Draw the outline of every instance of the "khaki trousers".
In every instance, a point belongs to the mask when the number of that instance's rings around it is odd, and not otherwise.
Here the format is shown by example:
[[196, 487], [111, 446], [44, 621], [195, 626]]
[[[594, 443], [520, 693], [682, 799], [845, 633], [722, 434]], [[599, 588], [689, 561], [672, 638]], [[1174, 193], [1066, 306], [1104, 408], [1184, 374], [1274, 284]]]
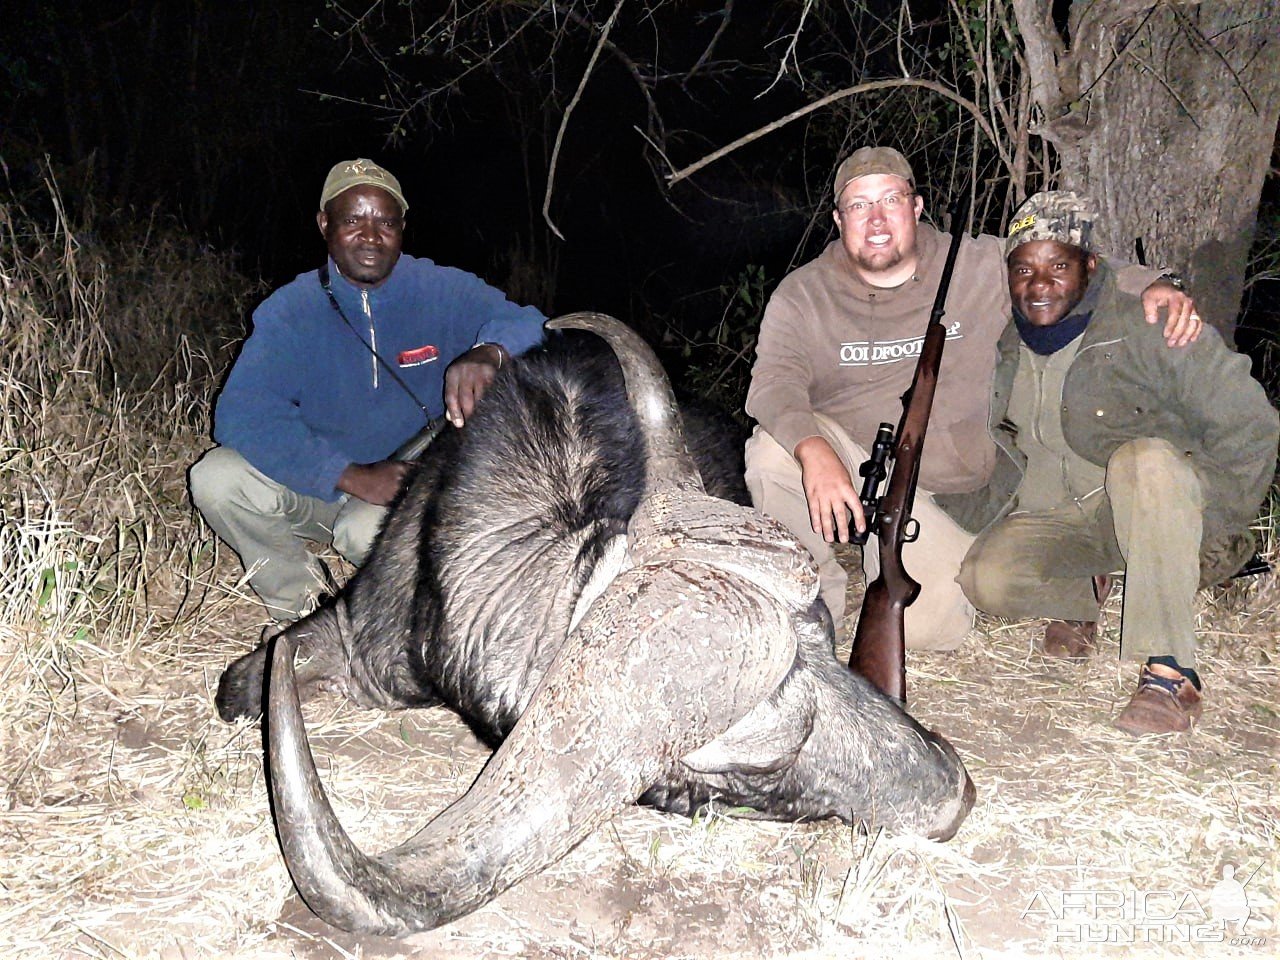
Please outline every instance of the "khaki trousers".
[[979, 536], [963, 563], [959, 582], [977, 608], [1005, 617], [1087, 621], [1096, 620], [1099, 611], [1090, 582], [1093, 575], [1123, 570], [1125, 574], [1120, 650], [1123, 660], [1172, 655], [1183, 666], [1194, 666], [1196, 649], [1194, 602], [1199, 583], [1203, 501], [1202, 485], [1189, 461], [1167, 441], [1147, 437], [1122, 444], [1108, 461], [1104, 490], [1084, 501], [1040, 513], [1013, 512]]
[[333, 503], [297, 493], [258, 471], [234, 449], [218, 446], [205, 454], [191, 469], [189, 476], [192, 499], [211, 528], [237, 553], [249, 575], [249, 584], [276, 620], [294, 620], [313, 610], [319, 595], [335, 589], [327, 567], [305, 547], [304, 540], [333, 545], [339, 554], [357, 566], [364, 561], [386, 513], [386, 508], [345, 496]]
[[[907, 647], [913, 649], [952, 650], [960, 644], [973, 623], [974, 610], [955, 579], [973, 538], [937, 507], [928, 492], [918, 489], [912, 514], [920, 524], [920, 539], [903, 547], [903, 563], [910, 575], [922, 585], [916, 601], [905, 610], [904, 627]], [[829, 608], [839, 633], [845, 609], [847, 574], [835, 556], [833, 546], [812, 530], [799, 462], [768, 433], [757, 426], [745, 449], [747, 487], [756, 508], [781, 522], [807, 548], [819, 566], [821, 597]], [[817, 414], [819, 428], [854, 479], [855, 488], [861, 488], [857, 469], [868, 456], [832, 418]], [[869, 582], [879, 574], [878, 539], [873, 535], [862, 552], [863, 573]]]

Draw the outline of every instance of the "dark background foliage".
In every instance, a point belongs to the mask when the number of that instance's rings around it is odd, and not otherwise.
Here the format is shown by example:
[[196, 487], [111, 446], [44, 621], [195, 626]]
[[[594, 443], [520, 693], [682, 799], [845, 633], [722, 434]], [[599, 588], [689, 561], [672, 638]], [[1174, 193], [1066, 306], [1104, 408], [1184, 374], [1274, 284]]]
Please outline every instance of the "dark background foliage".
[[[663, 175], [829, 91], [901, 73], [959, 83], [972, 66], [943, 5], [914, 4], [905, 20], [902, 5], [876, 0], [862, 4], [633, 3], [622, 7], [578, 100], [573, 99], [613, 6], [521, 2], [379, 3], [350, 10], [332, 1], [227, 4], [203, 0], [69, 0], [55, 5], [20, 0], [8, 6], [0, 39], [0, 153], [8, 186], [18, 197], [39, 193], [51, 171], [89, 230], [81, 240], [111, 242], [139, 223], [163, 219], [220, 253], [234, 254], [243, 272], [274, 286], [315, 265], [322, 250], [313, 219], [323, 173], [338, 159], [367, 155], [390, 167], [403, 181], [411, 206], [407, 250], [473, 271], [548, 313], [590, 308], [615, 313], [692, 365], [697, 386], [739, 403], [762, 302], [785, 270], [815, 253], [830, 236], [828, 181], [837, 159], [864, 141], [892, 140], [913, 158], [929, 209], [940, 211], [946, 196], [973, 180], [980, 185], [984, 227], [998, 230], [1011, 202], [988, 144], [966, 131], [959, 107], [918, 90], [886, 91], [833, 105], [748, 145], [689, 179], [669, 187]], [[1271, 330], [1270, 282], [1250, 290], [1252, 326]], [[568, 111], [547, 214], [564, 237], [557, 237], [541, 212], [558, 129]], [[1274, 225], [1274, 176], [1261, 221]], [[800, 7], [810, 19], [788, 54]]]

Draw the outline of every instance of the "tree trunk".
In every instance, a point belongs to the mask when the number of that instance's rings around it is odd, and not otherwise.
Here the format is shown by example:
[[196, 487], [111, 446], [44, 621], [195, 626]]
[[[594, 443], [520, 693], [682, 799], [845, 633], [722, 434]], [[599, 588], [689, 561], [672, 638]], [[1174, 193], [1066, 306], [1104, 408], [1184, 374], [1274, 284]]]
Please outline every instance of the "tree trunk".
[[1071, 4], [1069, 48], [1055, 32], [1047, 0], [1013, 0], [1026, 44], [1033, 91], [1045, 122], [1036, 131], [1054, 143], [1060, 163], [1059, 186], [1090, 194], [1101, 208], [1100, 249], [1134, 261], [1136, 239], [1142, 239], [1147, 264], [1168, 267], [1186, 275], [1203, 316], [1232, 341], [1263, 180], [1267, 172], [1280, 114], [1280, 7], [1273, 1], [1152, 4], [1138, 0], [1076, 0]]

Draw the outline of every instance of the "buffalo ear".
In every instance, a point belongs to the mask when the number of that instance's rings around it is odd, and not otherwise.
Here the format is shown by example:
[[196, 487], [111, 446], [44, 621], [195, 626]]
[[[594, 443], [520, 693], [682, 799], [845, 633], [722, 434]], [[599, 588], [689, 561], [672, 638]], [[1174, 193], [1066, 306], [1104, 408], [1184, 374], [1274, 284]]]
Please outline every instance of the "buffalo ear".
[[760, 703], [719, 737], [683, 757], [681, 763], [698, 773], [706, 774], [741, 773], [772, 773], [786, 768], [793, 764], [812, 731], [813, 717], [811, 712], [783, 711], [771, 698]]

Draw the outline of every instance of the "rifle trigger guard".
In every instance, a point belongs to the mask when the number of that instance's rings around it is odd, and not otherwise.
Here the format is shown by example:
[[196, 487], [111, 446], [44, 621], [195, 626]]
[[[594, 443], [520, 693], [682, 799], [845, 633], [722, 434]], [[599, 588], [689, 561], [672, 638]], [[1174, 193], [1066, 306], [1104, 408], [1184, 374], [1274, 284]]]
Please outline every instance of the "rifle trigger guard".
[[920, 525], [918, 520], [914, 517], [909, 519], [904, 527], [903, 540], [904, 543], [910, 543], [914, 542], [918, 539], [920, 532]]

